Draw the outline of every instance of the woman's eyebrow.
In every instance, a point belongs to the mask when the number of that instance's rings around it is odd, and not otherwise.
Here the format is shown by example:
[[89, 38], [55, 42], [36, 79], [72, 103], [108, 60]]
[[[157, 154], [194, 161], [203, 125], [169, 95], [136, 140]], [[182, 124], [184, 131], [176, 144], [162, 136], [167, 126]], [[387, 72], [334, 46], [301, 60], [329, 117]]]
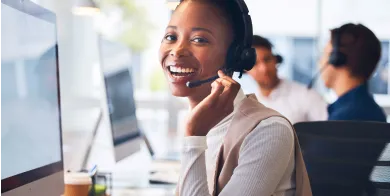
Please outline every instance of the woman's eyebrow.
[[[198, 27], [194, 27], [190, 29], [192, 30], [190, 31], [194, 32], [199, 31], [203, 31], [209, 33], [213, 36], [214, 36], [211, 30], [207, 29], [208, 28]], [[177, 26], [175, 26], [169, 25], [171, 26], [167, 26], [166, 30], [170, 29], [175, 30], [177, 30]]]
[[211, 31], [208, 29], [200, 27], [194, 27], [193, 26], [192, 31], [205, 31], [213, 35], [212, 31]]
[[168, 29], [172, 29], [176, 30], [178, 28], [175, 26], [169, 26], [165, 29], [167, 30]]

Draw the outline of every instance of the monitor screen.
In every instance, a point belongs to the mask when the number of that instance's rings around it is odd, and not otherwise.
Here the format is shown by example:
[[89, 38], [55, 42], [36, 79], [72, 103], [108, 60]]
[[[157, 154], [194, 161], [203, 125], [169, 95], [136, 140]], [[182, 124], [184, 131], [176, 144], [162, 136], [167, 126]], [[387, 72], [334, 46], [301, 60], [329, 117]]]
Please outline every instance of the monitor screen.
[[114, 147], [114, 155], [116, 162], [120, 161], [139, 151], [142, 139], [142, 137], [136, 115], [136, 106], [134, 96], [134, 88], [132, 75], [130, 70], [133, 61], [130, 49], [126, 46], [120, 43], [114, 42], [100, 37], [99, 41], [100, 41], [99, 45], [101, 50], [101, 67], [103, 72], [105, 85], [105, 93], [107, 101], [107, 108], [109, 116]]
[[18, 1], [2, 0], [1, 13], [3, 19], [1, 25], [2, 30], [1, 37], [1, 92], [2, 96], [1, 103], [1, 158], [1, 165], [2, 193], [47, 176], [62, 170], [61, 126], [60, 119], [58, 72], [58, 60], [55, 15], [40, 7], [28, 1], [22, 3]]
[[132, 79], [128, 68], [124, 68], [113, 73], [105, 74], [106, 91], [109, 113], [111, 123], [112, 135], [113, 133], [114, 146], [119, 145], [127, 141], [140, 136], [136, 115], [135, 100], [134, 102]]

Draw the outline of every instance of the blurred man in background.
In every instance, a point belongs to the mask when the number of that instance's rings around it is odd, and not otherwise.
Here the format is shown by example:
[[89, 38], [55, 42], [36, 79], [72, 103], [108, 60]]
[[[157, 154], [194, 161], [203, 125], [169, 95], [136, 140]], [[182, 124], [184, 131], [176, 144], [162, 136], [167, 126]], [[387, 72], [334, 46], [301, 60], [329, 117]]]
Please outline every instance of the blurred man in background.
[[257, 83], [260, 89], [256, 93], [258, 99], [262, 104], [279, 112], [285, 116], [293, 123], [305, 121], [310, 121], [327, 120], [327, 103], [323, 100], [321, 96], [314, 91], [309, 89], [302, 85], [295, 82], [284, 79], [280, 79], [277, 74], [277, 65], [283, 62], [283, 60], [281, 56], [273, 54], [272, 49], [273, 46], [270, 41], [263, 37], [255, 35], [253, 38], [252, 46], [256, 49], [257, 59], [255, 66], [248, 73]]
[[337, 94], [338, 98], [335, 102], [328, 107], [329, 120], [348, 120], [375, 121], [386, 122], [386, 117], [384, 112], [381, 108], [375, 101], [373, 97], [369, 92], [367, 83], [375, 69], [379, 61], [381, 53], [381, 49], [380, 42], [373, 32], [366, 27], [360, 24], [346, 24], [338, 28], [331, 30], [331, 39], [326, 46], [322, 57], [320, 61], [320, 67], [323, 72], [321, 76], [326, 86], [331, 89]]

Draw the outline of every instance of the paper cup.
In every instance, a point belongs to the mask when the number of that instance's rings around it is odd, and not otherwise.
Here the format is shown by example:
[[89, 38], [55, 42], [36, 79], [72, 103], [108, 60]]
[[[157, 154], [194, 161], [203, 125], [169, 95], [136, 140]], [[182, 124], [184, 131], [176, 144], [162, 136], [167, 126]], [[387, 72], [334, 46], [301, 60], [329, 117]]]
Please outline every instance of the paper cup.
[[89, 190], [92, 184], [92, 180], [88, 173], [66, 173], [64, 177], [65, 187], [65, 191], [64, 196], [88, 196]]

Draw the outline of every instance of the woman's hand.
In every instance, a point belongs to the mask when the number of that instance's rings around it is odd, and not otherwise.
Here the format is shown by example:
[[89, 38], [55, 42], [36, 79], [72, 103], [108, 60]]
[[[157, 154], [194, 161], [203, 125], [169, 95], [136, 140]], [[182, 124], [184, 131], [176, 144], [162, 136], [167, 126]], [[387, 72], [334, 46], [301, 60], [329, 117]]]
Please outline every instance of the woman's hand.
[[240, 84], [235, 81], [230, 77], [226, 75], [221, 71], [218, 71], [219, 78], [211, 84], [212, 87], [211, 94], [209, 95], [194, 108], [189, 115], [187, 121], [185, 128], [185, 136], [206, 136], [210, 129], [217, 125], [221, 120], [232, 112], [234, 108], [234, 101], [240, 89]]

